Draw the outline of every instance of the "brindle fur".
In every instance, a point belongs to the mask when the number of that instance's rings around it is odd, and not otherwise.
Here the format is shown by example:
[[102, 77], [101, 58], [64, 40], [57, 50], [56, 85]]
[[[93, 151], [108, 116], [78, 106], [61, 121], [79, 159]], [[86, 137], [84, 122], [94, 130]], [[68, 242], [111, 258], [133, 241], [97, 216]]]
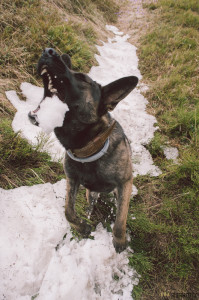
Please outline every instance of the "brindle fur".
[[[112, 109], [136, 87], [138, 81], [137, 77], [131, 76], [122, 78], [103, 87], [94, 81], [85, 74], [73, 72], [70, 68], [71, 65], [69, 57], [65, 55], [61, 57], [52, 49], [46, 49], [40, 59], [38, 66], [38, 70], [40, 74], [43, 65], [47, 66], [47, 70], [53, 80], [53, 87], [57, 89], [57, 94], [62, 101], [66, 102], [70, 111], [66, 113], [63, 126], [55, 128], [55, 134], [65, 149], [75, 149], [83, 147], [92, 139], [94, 138], [109, 125], [114, 121], [108, 112], [108, 110]], [[131, 152], [129, 143], [120, 124], [117, 122], [110, 136], [110, 145], [106, 154], [99, 159], [93, 162], [85, 163], [78, 162], [73, 160], [66, 154], [64, 164], [64, 169], [67, 176], [67, 190], [65, 212], [66, 217], [70, 224], [78, 230], [83, 235], [87, 236], [91, 231], [90, 225], [78, 218], [75, 212], [75, 201], [79, 186], [82, 185], [87, 189], [86, 195], [90, 205], [90, 212], [98, 197], [98, 193], [115, 191], [117, 196], [117, 208], [116, 219], [113, 231], [113, 243], [116, 251], [121, 252], [126, 246], [126, 223], [130, 198], [132, 189], [132, 171]], [[48, 81], [47, 76], [43, 75], [44, 87], [44, 96], [53, 96], [48, 87]]]

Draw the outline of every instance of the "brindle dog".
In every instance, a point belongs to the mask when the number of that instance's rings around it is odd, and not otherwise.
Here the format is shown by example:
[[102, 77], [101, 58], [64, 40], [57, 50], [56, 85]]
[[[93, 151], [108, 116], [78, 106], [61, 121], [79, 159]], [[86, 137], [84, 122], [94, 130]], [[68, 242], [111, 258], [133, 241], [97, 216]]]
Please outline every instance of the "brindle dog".
[[[108, 111], [113, 110], [117, 104], [129, 94], [136, 86], [138, 82], [138, 78], [134, 76], [125, 77], [103, 86], [92, 80], [88, 75], [72, 71], [71, 66], [70, 57], [66, 54], [60, 56], [53, 48], [46, 48], [41, 57], [38, 64], [38, 72], [42, 76], [44, 85], [44, 102], [46, 96], [51, 97], [56, 94], [60, 100], [64, 102], [68, 105], [69, 109], [66, 113], [62, 127], [56, 127], [54, 131], [58, 139], [65, 148], [67, 150], [64, 163], [64, 168], [67, 178], [67, 190], [65, 210], [66, 219], [83, 235], [86, 236], [91, 232], [91, 227], [76, 216], [75, 209], [75, 202], [78, 189], [81, 183], [88, 191], [85, 192], [91, 208], [98, 197], [98, 193], [115, 191], [117, 199], [117, 208], [116, 219], [113, 231], [113, 243], [117, 252], [123, 251], [126, 246], [126, 224], [130, 197], [132, 190], [132, 167], [131, 152], [129, 143], [119, 123], [113, 120]], [[39, 106], [33, 113], [29, 112], [29, 117], [32, 122], [39, 124], [35, 120], [35, 116]], [[82, 157], [96, 158], [97, 151], [97, 159], [89, 162], [82, 160]]]

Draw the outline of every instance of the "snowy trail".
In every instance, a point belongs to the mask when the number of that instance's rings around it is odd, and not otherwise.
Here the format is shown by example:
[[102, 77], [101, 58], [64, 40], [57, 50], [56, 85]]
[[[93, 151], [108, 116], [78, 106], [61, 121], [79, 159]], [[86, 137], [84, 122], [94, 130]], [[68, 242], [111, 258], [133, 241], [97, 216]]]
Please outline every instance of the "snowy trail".
[[[85, 239], [79, 242], [71, 240], [72, 236], [69, 225], [66, 221], [64, 213], [65, 191], [65, 179], [53, 185], [49, 183], [30, 187], [22, 187], [12, 190], [7, 191], [0, 189], [1, 209], [0, 208], [1, 230], [0, 234], [1, 236], [0, 245], [1, 251], [0, 266], [0, 299], [13, 300], [30, 300], [32, 296], [39, 294], [36, 299], [43, 300], [64, 300], [121, 299], [131, 299], [131, 293], [134, 284], [138, 283], [137, 273], [128, 267], [128, 252], [126, 251], [120, 254], [116, 253], [112, 244], [112, 234], [108, 232], [99, 224], [96, 230], [93, 234], [95, 240]], [[114, 276], [119, 276], [119, 281], [113, 280]], [[66, 233], [66, 236], [63, 242], [63, 237]]]
[[[11, 300], [27, 300], [36, 295], [38, 300], [92, 300], [104, 299], [117, 300], [132, 300], [131, 293], [134, 285], [138, 284], [138, 277], [135, 270], [128, 267], [128, 250], [117, 255], [112, 244], [112, 236], [99, 224], [93, 235], [95, 240], [85, 239], [79, 242], [71, 239], [70, 227], [64, 216], [64, 202], [66, 186], [65, 179], [53, 185], [49, 183], [27, 187], [22, 187], [7, 191], [0, 188], [0, 218], [1, 222], [0, 231], [0, 299]], [[156, 119], [145, 111], [147, 100], [141, 95], [140, 90], [145, 87], [139, 85], [126, 99], [121, 102], [113, 112], [113, 116], [120, 122], [131, 142], [132, 156], [134, 167], [134, 177], [138, 174], [156, 176], [160, 174], [160, 170], [154, 165], [150, 154], [143, 145], [148, 143], [156, 130], [154, 126]], [[136, 75], [141, 79], [141, 75], [138, 69], [138, 59], [136, 55], [136, 48], [127, 41], [129, 35], [124, 35], [112, 26], [107, 26], [107, 29], [113, 31], [116, 36], [101, 46], [97, 46], [100, 55], [95, 56], [100, 66], [93, 67], [89, 74], [92, 78], [102, 84], [106, 84], [123, 76]], [[36, 144], [44, 138], [49, 141], [42, 148], [48, 150], [54, 161], [63, 157], [64, 150], [53, 134], [49, 136], [45, 135], [40, 128], [32, 125], [28, 120], [27, 113], [36, 107], [43, 95], [43, 89], [27, 83], [22, 83], [21, 89], [28, 101], [21, 101], [15, 91], [10, 91], [5, 94], [17, 110], [12, 125], [15, 131], [21, 130], [22, 135], [32, 144]]]

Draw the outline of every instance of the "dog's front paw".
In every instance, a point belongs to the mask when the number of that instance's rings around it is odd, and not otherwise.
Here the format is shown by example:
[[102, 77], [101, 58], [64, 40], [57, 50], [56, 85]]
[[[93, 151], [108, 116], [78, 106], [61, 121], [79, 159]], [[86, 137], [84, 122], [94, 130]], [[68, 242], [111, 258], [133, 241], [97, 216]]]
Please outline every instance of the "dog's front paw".
[[126, 249], [127, 245], [126, 239], [124, 242], [119, 241], [121, 242], [115, 240], [113, 237], [113, 244], [115, 249], [117, 253], [120, 253]]

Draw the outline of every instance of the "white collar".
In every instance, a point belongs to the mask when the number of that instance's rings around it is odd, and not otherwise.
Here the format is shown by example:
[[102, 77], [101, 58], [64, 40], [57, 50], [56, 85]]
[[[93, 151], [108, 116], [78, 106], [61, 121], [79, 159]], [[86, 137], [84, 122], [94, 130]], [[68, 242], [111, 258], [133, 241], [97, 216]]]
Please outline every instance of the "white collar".
[[86, 158], [79, 158], [73, 155], [74, 154], [70, 151], [72, 150], [66, 150], [67, 153], [69, 157], [73, 160], [83, 163], [92, 162], [97, 160], [103, 156], [107, 151], [109, 146], [109, 137], [108, 137], [102, 149], [97, 153], [93, 155]]

